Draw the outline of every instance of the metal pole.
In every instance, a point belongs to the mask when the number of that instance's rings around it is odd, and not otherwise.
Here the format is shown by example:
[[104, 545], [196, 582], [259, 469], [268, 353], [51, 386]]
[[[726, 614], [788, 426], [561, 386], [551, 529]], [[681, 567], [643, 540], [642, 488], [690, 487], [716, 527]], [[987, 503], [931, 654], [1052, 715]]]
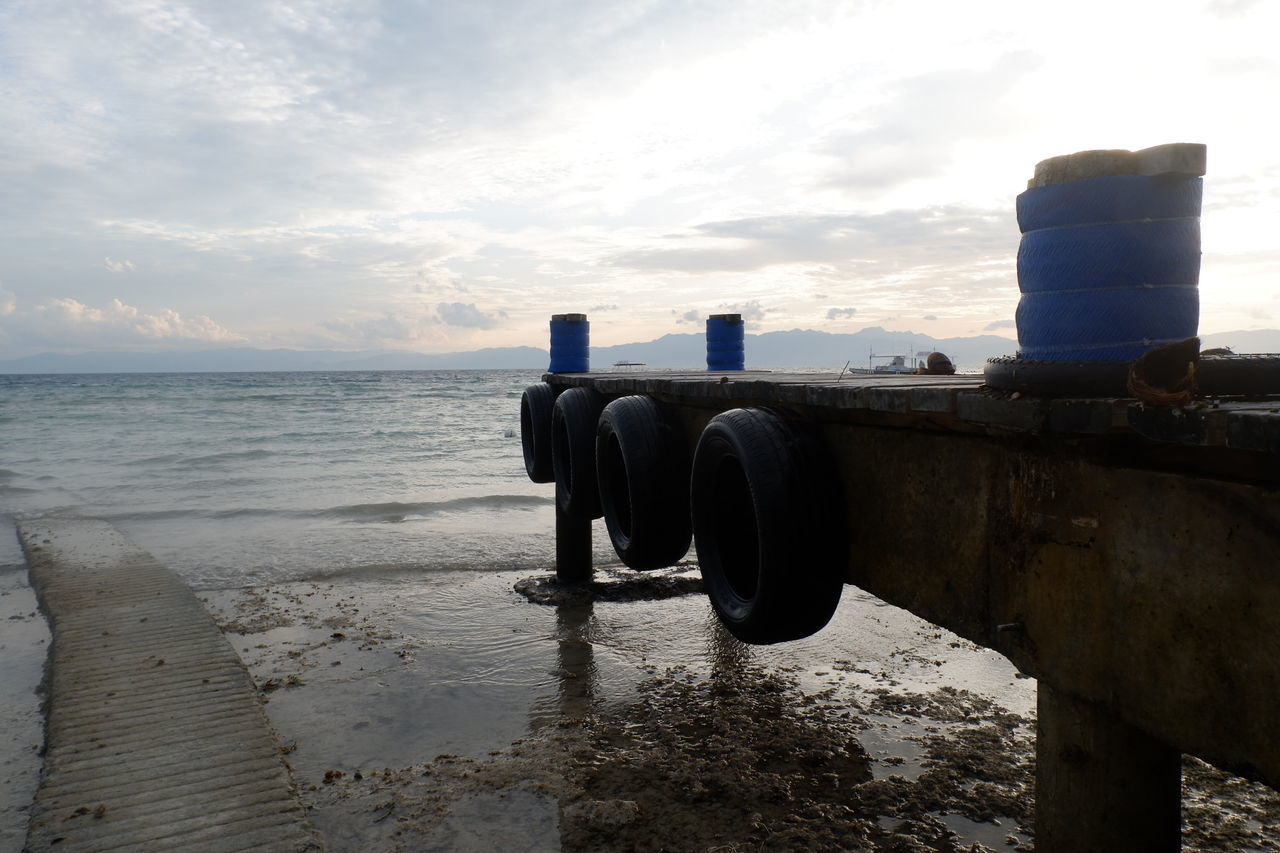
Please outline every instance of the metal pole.
[[582, 583], [590, 581], [592, 576], [591, 520], [580, 518], [567, 514], [557, 504], [556, 511], [556, 572], [558, 580], [568, 583]]

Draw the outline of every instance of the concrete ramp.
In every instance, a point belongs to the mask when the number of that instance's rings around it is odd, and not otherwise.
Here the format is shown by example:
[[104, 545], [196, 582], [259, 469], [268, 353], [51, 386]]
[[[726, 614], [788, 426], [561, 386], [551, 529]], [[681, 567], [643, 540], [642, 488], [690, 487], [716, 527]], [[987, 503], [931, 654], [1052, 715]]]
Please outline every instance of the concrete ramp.
[[28, 851], [240, 851], [298, 851], [323, 849], [308, 821], [244, 665], [187, 584], [107, 523], [83, 518], [19, 522], [19, 534], [31, 566], [32, 583], [50, 620], [53, 640], [48, 681], [48, 723], [44, 769], [32, 812], [27, 841]]

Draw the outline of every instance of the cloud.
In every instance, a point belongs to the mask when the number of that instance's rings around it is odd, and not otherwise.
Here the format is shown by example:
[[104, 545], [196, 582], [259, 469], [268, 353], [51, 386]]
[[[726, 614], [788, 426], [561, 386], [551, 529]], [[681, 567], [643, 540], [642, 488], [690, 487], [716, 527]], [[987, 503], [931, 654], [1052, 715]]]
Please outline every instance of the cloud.
[[938, 316], [931, 314], [925, 315], [922, 319], [926, 321], [938, 321]]
[[1006, 320], [992, 321], [983, 327], [983, 331], [996, 331], [1004, 329], [1016, 328], [1016, 322], [1013, 320]]
[[441, 302], [436, 306], [438, 319], [446, 325], [480, 329], [488, 329], [493, 327], [503, 318], [507, 317], [507, 313], [501, 310], [490, 312], [481, 311], [474, 303], [462, 303], [458, 302], [446, 303]]
[[842, 317], [849, 318], [853, 316], [857, 313], [857, 309], [852, 307], [839, 308], [833, 307], [827, 311], [826, 318], [829, 320], [834, 320]]
[[614, 303], [609, 304], [605, 304], [593, 306], [590, 310], [593, 312], [604, 312], [615, 311], [619, 309], [618, 304]]
[[1007, 96], [1043, 61], [1027, 50], [1002, 55], [988, 69], [946, 68], [888, 84], [879, 105], [851, 117], [855, 129], [833, 133], [817, 150], [838, 162], [825, 179], [828, 186], [860, 191], [883, 190], [894, 185], [945, 174], [967, 143], [1002, 137], [1017, 123], [1018, 101]]
[[1232, 17], [1246, 13], [1252, 8], [1258, 5], [1261, 0], [1212, 0], [1208, 5], [1209, 10], [1222, 17]]
[[0, 317], [11, 315], [15, 313], [17, 309], [16, 295], [9, 291], [0, 283]]
[[441, 323], [436, 317], [419, 310], [405, 311], [389, 311], [377, 316], [347, 317], [325, 321], [320, 325], [336, 336], [336, 340], [327, 341], [322, 345], [363, 348], [418, 346], [430, 342]]
[[245, 337], [223, 327], [206, 315], [185, 316], [175, 310], [166, 308], [153, 312], [144, 311], [114, 298], [104, 307], [91, 306], [71, 297], [54, 298], [25, 311], [19, 311], [11, 294], [7, 300], [0, 292], [0, 322], [11, 340], [27, 346], [55, 346], [74, 341], [77, 349], [112, 349], [135, 346], [150, 349], [178, 344], [225, 344], [243, 342]]
[[766, 311], [757, 300], [752, 300], [745, 303], [719, 304], [717, 313], [739, 313], [744, 321], [758, 321], [764, 319]]
[[1017, 247], [1017, 232], [1011, 211], [949, 205], [911, 210], [898, 210], [875, 214], [783, 215], [711, 222], [694, 226], [690, 232], [661, 238], [655, 247], [614, 255], [608, 262], [619, 267], [641, 270], [659, 270], [691, 273], [756, 271], [777, 264], [822, 263], [862, 259], [892, 259], [897, 263], [931, 264], [963, 253], [969, 256], [1008, 255]]
[[103, 259], [105, 268], [112, 272], [117, 273], [135, 270], [135, 265], [131, 262], [127, 260], [116, 261], [108, 257]]
[[676, 321], [678, 324], [689, 323], [701, 323], [703, 318], [701, 312], [695, 309], [686, 310], [683, 314], [679, 314], [674, 309], [670, 312], [674, 315], [677, 315]]

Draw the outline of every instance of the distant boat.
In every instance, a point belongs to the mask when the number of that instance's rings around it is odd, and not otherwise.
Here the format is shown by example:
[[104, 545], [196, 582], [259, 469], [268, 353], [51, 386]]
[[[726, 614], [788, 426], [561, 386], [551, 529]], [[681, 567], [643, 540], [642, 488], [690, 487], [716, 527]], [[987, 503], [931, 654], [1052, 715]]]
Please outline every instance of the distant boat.
[[913, 356], [901, 355], [877, 355], [873, 352], [870, 353], [868, 368], [846, 367], [843, 372], [855, 374], [912, 374], [916, 369], [925, 367], [930, 353], [926, 351], [920, 351]]
[[634, 362], [622, 360], [613, 362], [613, 367], [621, 368], [646, 366], [646, 363], [640, 362]]

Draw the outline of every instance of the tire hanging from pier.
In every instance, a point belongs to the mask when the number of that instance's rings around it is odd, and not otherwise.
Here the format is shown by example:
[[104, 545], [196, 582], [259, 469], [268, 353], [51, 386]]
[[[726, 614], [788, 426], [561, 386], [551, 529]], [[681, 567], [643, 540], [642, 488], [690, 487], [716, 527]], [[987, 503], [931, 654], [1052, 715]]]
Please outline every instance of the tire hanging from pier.
[[596, 470], [602, 512], [615, 550], [622, 562], [634, 570], [651, 570], [676, 564], [688, 551], [692, 535], [689, 508], [689, 454], [679, 434], [665, 420], [661, 405], [649, 397], [637, 395], [618, 398], [605, 406], [598, 423], [596, 438]]
[[539, 383], [527, 387], [522, 395], [520, 412], [522, 448], [526, 472], [531, 481], [537, 483], [548, 483], [554, 481], [555, 477], [552, 461], [552, 449], [551, 430], [552, 412], [556, 396], [555, 390], [549, 383]]
[[821, 457], [819, 443], [774, 411], [763, 409], [733, 409], [713, 417], [700, 437], [692, 466], [691, 489], [692, 521], [698, 559], [710, 601], [722, 622], [736, 638], [752, 644], [767, 644], [803, 638], [823, 628], [837, 607], [844, 583], [845, 547], [837, 489]]
[[599, 392], [587, 387], [574, 387], [563, 391], [556, 399], [552, 409], [551, 426], [552, 465], [554, 472], [557, 505], [564, 513], [578, 518], [595, 519], [602, 516], [598, 490], [595, 460], [595, 440], [598, 421], [606, 401]]

